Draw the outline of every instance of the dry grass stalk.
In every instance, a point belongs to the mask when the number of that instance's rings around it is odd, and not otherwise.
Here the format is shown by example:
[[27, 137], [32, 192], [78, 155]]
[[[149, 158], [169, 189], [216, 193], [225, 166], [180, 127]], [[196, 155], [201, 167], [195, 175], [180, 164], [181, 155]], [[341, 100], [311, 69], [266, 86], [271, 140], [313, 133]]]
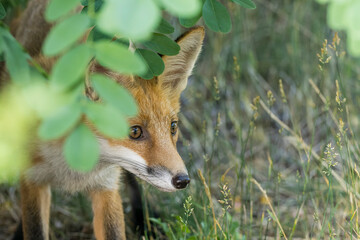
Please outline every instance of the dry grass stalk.
[[[289, 132], [295, 139], [298, 144], [301, 144], [297, 147], [300, 147], [305, 150], [312, 153], [311, 154], [313, 157], [321, 163], [323, 167], [327, 167], [325, 162], [321, 160], [321, 158], [310, 146], [305, 143], [303, 139], [299, 136], [289, 127], [276, 116], [275, 116], [262, 100], [260, 100], [260, 104], [273, 120], [277, 122], [280, 126]], [[350, 192], [358, 199], [360, 199], [360, 195], [353, 187], [346, 183], [342, 177], [334, 171], [333, 170], [332, 174], [337, 181], [345, 192], [351, 191]]]
[[276, 213], [273, 208], [269, 198], [268, 197], [266, 192], [257, 181], [253, 178], [251, 180], [259, 189], [262, 193], [266, 199], [267, 203], [268, 204], [270, 209], [272, 213], [275, 218], [275, 220], [277, 223], [279, 227], [281, 232], [282, 232], [284, 238], [287, 240], [287, 237], [285, 233], [277, 216]]
[[211, 197], [210, 189], [209, 188], [202, 173], [200, 169], [198, 169], [198, 173], [203, 184], [205, 188], [205, 192], [209, 200], [209, 204], [212, 211], [212, 213], [214, 224], [214, 230], [216, 236], [217, 234], [217, 224], [219, 227], [219, 223], [218, 225], [215, 215], [213, 203]]

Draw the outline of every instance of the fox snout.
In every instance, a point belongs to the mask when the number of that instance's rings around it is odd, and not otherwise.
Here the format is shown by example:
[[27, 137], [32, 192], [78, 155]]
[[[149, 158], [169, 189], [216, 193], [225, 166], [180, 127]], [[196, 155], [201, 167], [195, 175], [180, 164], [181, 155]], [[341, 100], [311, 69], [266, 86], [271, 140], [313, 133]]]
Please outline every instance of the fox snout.
[[180, 174], [176, 175], [176, 176], [172, 178], [172, 182], [173, 186], [177, 189], [182, 189], [186, 188], [189, 183], [190, 183], [190, 179], [188, 175], [186, 174]]
[[169, 170], [172, 169], [162, 165], [157, 165], [153, 166], [148, 166], [146, 174], [142, 174], [138, 172], [133, 172], [134, 174], [143, 179], [163, 191], [170, 192], [183, 189], [187, 187], [190, 183], [190, 179], [185, 166], [177, 170], [173, 171]]
[[144, 157], [127, 147], [117, 145], [117, 146], [110, 145], [107, 140], [100, 139], [100, 143], [102, 150], [101, 162], [105, 163], [116, 164], [163, 191], [170, 192], [186, 188], [190, 184], [190, 179], [183, 161], [175, 149], [170, 147], [163, 151], [157, 150], [161, 154], [156, 154], [150, 157], [154, 162], [150, 162], [149, 159], [145, 160]]
[[186, 188], [189, 184], [190, 183], [190, 179], [187, 173], [185, 173], [181, 172], [176, 174], [170, 178], [168, 178], [164, 177], [168, 174], [164, 173], [165, 172], [171, 173], [169, 174], [172, 175], [170, 170], [169, 170], [165, 167], [148, 167], [148, 171], [147, 169], [148, 174], [156, 177], [159, 179], [164, 179], [164, 181], [168, 181], [171, 180], [171, 182], [172, 186], [176, 189], [173, 190], [178, 190]]

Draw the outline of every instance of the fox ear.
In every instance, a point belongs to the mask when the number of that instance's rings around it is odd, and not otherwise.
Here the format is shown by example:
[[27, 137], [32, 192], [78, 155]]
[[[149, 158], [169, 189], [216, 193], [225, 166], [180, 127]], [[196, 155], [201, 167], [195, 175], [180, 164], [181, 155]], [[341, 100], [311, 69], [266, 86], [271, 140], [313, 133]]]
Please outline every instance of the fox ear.
[[187, 84], [187, 80], [191, 73], [200, 52], [205, 34], [204, 27], [197, 27], [187, 32], [180, 37], [176, 41], [180, 47], [179, 55], [171, 56], [164, 56], [163, 59], [165, 66], [164, 72], [158, 77], [160, 83], [164, 89], [180, 94], [185, 88]]

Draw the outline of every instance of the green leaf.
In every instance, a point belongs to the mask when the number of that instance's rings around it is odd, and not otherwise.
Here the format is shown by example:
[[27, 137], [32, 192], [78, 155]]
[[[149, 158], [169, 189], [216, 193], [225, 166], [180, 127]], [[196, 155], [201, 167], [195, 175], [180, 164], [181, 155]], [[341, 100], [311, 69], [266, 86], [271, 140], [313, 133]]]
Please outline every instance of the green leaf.
[[45, 19], [48, 21], [54, 21], [68, 13], [73, 9], [79, 4], [79, 0], [51, 0], [48, 5], [45, 12]]
[[356, 57], [360, 57], [360, 30], [359, 26], [360, 20], [360, 13], [359, 15], [360, 9], [360, 2], [358, 1], [353, 1], [355, 2], [351, 2], [351, 4], [348, 9], [347, 14], [345, 15], [347, 19], [347, 23], [348, 23], [346, 27], [347, 33], [347, 44], [349, 51], [349, 53]]
[[156, 76], [160, 75], [164, 70], [165, 66], [163, 61], [161, 57], [159, 55], [152, 51], [145, 49], [138, 49], [137, 48], [136, 53], [141, 56], [146, 63], [147, 67], [147, 71], [144, 73], [138, 75], [141, 77], [149, 80]]
[[[81, 1], [81, 5], [86, 6], [90, 5], [89, 4], [89, 0], [81, 0], [80, 3]], [[103, 4], [104, 0], [92, 0], [90, 1], [95, 1], [95, 5], [99, 5]]]
[[251, 9], [255, 9], [256, 7], [255, 3], [251, 0], [232, 0], [233, 2], [238, 4], [246, 8]]
[[113, 138], [122, 138], [128, 135], [128, 124], [125, 117], [115, 108], [109, 105], [100, 104], [92, 102], [89, 102], [86, 106], [85, 111], [86, 115], [89, 119], [101, 133], [108, 137]]
[[95, 43], [96, 57], [97, 61], [102, 65], [110, 69], [121, 73], [130, 74], [140, 74], [145, 72], [146, 68], [145, 64], [140, 57], [131, 52], [124, 46], [114, 42], [100, 41]]
[[206, 0], [203, 7], [203, 17], [206, 25], [212, 30], [216, 32], [220, 32], [227, 33], [231, 30], [232, 25], [230, 16], [226, 8], [219, 2], [215, 0]]
[[1, 2], [0, 4], [0, 20], [4, 18], [5, 18], [6, 14], [5, 8], [3, 6]]
[[161, 0], [161, 2], [167, 11], [168, 11], [174, 15], [181, 17], [189, 18], [197, 16], [201, 10], [202, 3], [201, 0]]
[[360, 40], [360, 31], [359, 27], [360, 17], [360, 1], [331, 1], [328, 6], [327, 17], [328, 26], [336, 30], [346, 30], [347, 36], [347, 46], [350, 54], [354, 56], [360, 56], [360, 46], [359, 48]]
[[360, 32], [359, 29], [357, 33], [351, 32], [348, 33], [347, 43], [350, 54], [351, 54], [356, 57], [360, 57], [360, 36], [356, 36], [356, 35], [360, 35]]
[[6, 66], [9, 72], [11, 78], [14, 82], [18, 83], [22, 83], [29, 82], [30, 80], [30, 68], [27, 62], [27, 57], [29, 56], [25, 53], [24, 53], [21, 47], [18, 43], [12, 36], [7, 36], [11, 34], [6, 34], [3, 38], [3, 42], [5, 46], [4, 52], [5, 54], [5, 58]]
[[347, 1], [342, 2], [332, 1], [329, 5], [327, 10], [327, 20], [329, 27], [337, 30], [341, 30], [346, 28], [351, 22], [349, 23], [348, 19], [348, 15], [349, 7], [351, 7], [351, 3], [350, 5]]
[[130, 43], [128, 38], [116, 38], [115, 36], [106, 34], [102, 32], [95, 26], [91, 31], [88, 38], [87, 37], [87, 41], [94, 42], [100, 41], [101, 40], [105, 40], [109, 42], [112, 41], [119, 43], [127, 47], [128, 49]]
[[57, 25], [53, 28], [51, 30], [44, 43], [43, 50], [46, 55], [51, 56], [55, 55], [59, 53], [72, 45], [83, 36], [90, 26], [90, 20], [88, 16], [84, 14], [76, 14], [65, 20]]
[[318, 3], [323, 4], [327, 3], [331, 0], [317, 0]]
[[161, 12], [153, 0], [107, 0], [99, 14], [98, 23], [99, 27], [105, 32], [112, 34], [119, 34], [126, 37], [130, 38], [133, 40], [142, 40], [148, 38], [153, 31], [159, 23], [161, 18]]
[[154, 33], [150, 41], [147, 41], [143, 43], [144, 46], [152, 50], [161, 54], [170, 56], [178, 54], [180, 50], [180, 46], [174, 41], [166, 36], [162, 34]]
[[44, 140], [51, 140], [59, 138], [63, 136], [80, 120], [81, 116], [81, 109], [79, 105], [73, 104], [74, 105], [69, 105], [62, 108], [52, 116], [44, 120], [38, 130], [38, 135]]
[[162, 18], [160, 23], [156, 30], [154, 31], [156, 32], [166, 34], [170, 34], [174, 32], [174, 28], [169, 22]]
[[[103, 0], [95, 0], [95, 4], [94, 9], [96, 14], [102, 7], [104, 2]], [[87, 0], [85, 1], [81, 1], [83, 6], [84, 6], [83, 10], [81, 11], [87, 13], [89, 8], [89, 5]]]
[[2, 34], [2, 31], [0, 31], [0, 62], [5, 60], [4, 57], [3, 50], [4, 52], [5, 46], [4, 39], [2, 38], [4, 38]]
[[347, 32], [352, 35], [353, 39], [357, 38], [358, 40], [360, 37], [360, 13], [359, 15], [360, 9], [360, 1], [355, 1], [351, 2], [350, 0], [350, 5], [348, 8], [347, 15], [346, 13], [347, 23], [348, 23], [346, 29], [347, 27]]
[[96, 42], [102, 40], [106, 40], [110, 42], [114, 37], [115, 36], [106, 34], [99, 30], [97, 26], [95, 26], [91, 31], [88, 38], [87, 39], [88, 42]]
[[72, 86], [79, 81], [81, 76], [83, 76], [86, 69], [90, 61], [93, 56], [92, 50], [86, 45], [80, 45], [75, 48], [71, 50], [61, 57], [56, 64], [53, 69], [51, 75], [50, 80], [53, 86], [62, 90], [63, 90]]
[[67, 138], [64, 145], [64, 154], [66, 161], [72, 169], [79, 171], [85, 172], [89, 171], [94, 168], [94, 167], [98, 161], [99, 157], [100, 150], [99, 149], [99, 145], [96, 137], [92, 131], [84, 124], [80, 124]]
[[130, 44], [130, 43], [129, 39], [125, 38], [117, 38], [114, 42], [118, 43], [126, 47], [127, 48], [129, 48]]
[[179, 18], [179, 21], [181, 25], [187, 28], [193, 27], [199, 20], [202, 15], [200, 13], [198, 16], [191, 18]]
[[115, 107], [122, 112], [125, 116], [135, 116], [137, 113], [137, 106], [135, 101], [131, 94], [124, 88], [113, 80], [103, 75], [96, 74], [91, 77], [92, 85], [96, 91], [105, 102]]

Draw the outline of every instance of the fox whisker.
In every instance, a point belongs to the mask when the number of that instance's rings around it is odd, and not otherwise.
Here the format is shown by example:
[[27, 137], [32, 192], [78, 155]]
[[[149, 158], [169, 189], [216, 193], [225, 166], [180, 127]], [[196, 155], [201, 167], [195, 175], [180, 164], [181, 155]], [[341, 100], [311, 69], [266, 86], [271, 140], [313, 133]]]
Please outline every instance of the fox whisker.
[[148, 168], [145, 164], [138, 163], [136, 162], [132, 162], [131, 159], [129, 159], [121, 157], [113, 157], [111, 158], [103, 158], [102, 161], [105, 162], [118, 165], [121, 167], [128, 167], [139, 170], [146, 173]]
[[[132, 160], [123, 157], [115, 156], [108, 156], [107, 158], [103, 158], [102, 161], [113, 164], [115, 164], [126, 169], [135, 171], [137, 173], [134, 173], [144, 180], [157, 186], [162, 185], [162, 183], [168, 183], [168, 179], [162, 178], [158, 176], [164, 175], [160, 172], [155, 170], [150, 175], [148, 172], [148, 168], [149, 167], [144, 164], [136, 162], [137, 163], [130, 161]], [[153, 168], [156, 169], [162, 169], [160, 168]]]

